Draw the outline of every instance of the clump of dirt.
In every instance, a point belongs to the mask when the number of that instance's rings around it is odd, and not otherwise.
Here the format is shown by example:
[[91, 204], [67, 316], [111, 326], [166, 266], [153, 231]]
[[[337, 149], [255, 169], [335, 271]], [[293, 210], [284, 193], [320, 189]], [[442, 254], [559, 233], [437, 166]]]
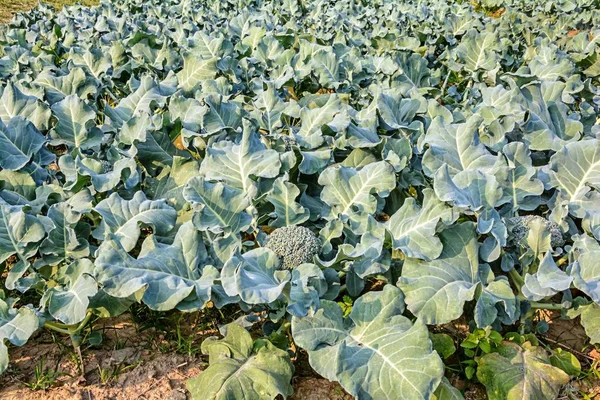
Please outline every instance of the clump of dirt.
[[330, 382], [322, 378], [308, 377], [301, 377], [294, 379], [293, 383], [294, 389], [294, 393], [289, 400], [351, 400], [354, 398], [347, 393], [336, 383]]
[[484, 386], [480, 384], [476, 384], [474, 383], [469, 386], [469, 388], [465, 391], [464, 396], [465, 400], [487, 400], [488, 398], [486, 390]]
[[547, 322], [549, 326], [549, 330], [543, 336], [553, 345], [559, 345], [578, 352], [582, 351], [586, 346], [589, 340], [584, 328], [579, 323], [575, 323], [573, 319], [562, 319], [560, 311], [544, 310], [539, 310], [538, 315], [539, 319]]

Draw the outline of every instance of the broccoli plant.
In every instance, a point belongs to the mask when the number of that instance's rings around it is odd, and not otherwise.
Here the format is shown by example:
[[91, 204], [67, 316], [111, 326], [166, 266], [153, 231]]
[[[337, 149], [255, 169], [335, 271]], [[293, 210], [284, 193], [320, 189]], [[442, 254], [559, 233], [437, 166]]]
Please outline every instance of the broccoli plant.
[[[212, 365], [189, 385], [196, 398], [271, 398], [290, 395], [291, 364], [300, 351], [307, 353], [312, 369], [359, 399], [443, 399], [463, 396], [449, 383], [445, 364], [456, 354], [444, 353], [431, 337], [449, 323], [465, 319], [473, 336], [497, 330], [503, 340], [478, 339], [469, 368], [457, 372], [485, 384], [492, 398], [552, 398], [568, 378], [533, 337], [553, 328], [537, 321], [542, 309], [583, 325], [592, 344], [600, 342], [600, 105], [598, 8], [595, 0], [488, 1], [482, 8], [465, 1], [243, 0], [105, 0], [96, 7], [75, 6], [58, 11], [43, 5], [0, 28], [0, 277], [4, 290], [0, 296], [0, 372], [8, 368], [11, 346], [21, 346], [40, 327], [71, 336], [77, 347], [98, 318], [118, 315], [136, 301], [155, 311], [191, 312], [236, 305], [246, 314], [237, 321], [249, 330], [230, 326], [224, 339], [207, 339], [201, 349]], [[511, 332], [529, 339], [518, 343], [506, 339]]]
[[531, 229], [541, 230], [548, 233], [542, 233], [542, 236], [550, 235], [550, 246], [554, 249], [563, 246], [565, 243], [564, 235], [560, 227], [556, 224], [540, 216], [534, 215], [528, 215], [511, 218], [508, 222], [511, 226], [509, 236], [510, 240], [516, 244], [524, 244], [524, 248], [528, 246], [528, 235]]

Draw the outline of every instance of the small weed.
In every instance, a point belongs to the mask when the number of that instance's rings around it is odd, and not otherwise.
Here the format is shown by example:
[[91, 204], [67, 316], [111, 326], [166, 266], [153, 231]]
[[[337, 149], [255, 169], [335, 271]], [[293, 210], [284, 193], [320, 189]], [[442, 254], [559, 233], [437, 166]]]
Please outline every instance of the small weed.
[[177, 323], [176, 332], [176, 352], [180, 354], [191, 356], [195, 355], [200, 352], [200, 347], [195, 342], [196, 334], [192, 333], [188, 335], [182, 334], [181, 324], [181, 320]]
[[46, 390], [59, 384], [58, 378], [62, 376], [67, 376], [71, 377], [71, 375], [67, 373], [58, 371], [57, 369], [51, 370], [44, 368], [44, 362], [43, 358], [35, 368], [34, 373], [34, 382], [23, 382], [29, 389], [33, 391], [42, 390]]
[[173, 322], [172, 317], [173, 313], [167, 312], [160, 312], [152, 310], [142, 305], [134, 304], [131, 309], [132, 320], [136, 325], [137, 330], [141, 332], [153, 328], [158, 331], [168, 331]]
[[344, 317], [346, 317], [350, 314], [352, 310], [353, 302], [352, 298], [346, 295], [344, 295], [342, 301], [338, 302], [344, 313]]
[[140, 360], [136, 362], [128, 365], [122, 362], [117, 365], [110, 367], [102, 368], [98, 365], [99, 377], [100, 381], [102, 385], [106, 385], [112, 381], [118, 380], [121, 374], [128, 370], [133, 369], [140, 365], [141, 365], [142, 361]]
[[345, 394], [343, 389], [339, 386], [335, 386], [333, 390], [337, 395], [343, 396]]

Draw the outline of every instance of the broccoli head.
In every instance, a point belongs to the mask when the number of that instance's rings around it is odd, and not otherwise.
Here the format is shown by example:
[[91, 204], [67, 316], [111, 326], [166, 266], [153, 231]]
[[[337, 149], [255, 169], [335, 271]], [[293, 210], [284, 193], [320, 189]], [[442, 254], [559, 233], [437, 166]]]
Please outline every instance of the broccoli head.
[[512, 226], [511, 232], [513, 241], [518, 242], [527, 237], [530, 228], [530, 224], [535, 220], [542, 221], [545, 225], [546, 230], [550, 232], [551, 238], [551, 246], [554, 248], [563, 246], [565, 242], [562, 231], [558, 225], [540, 216], [530, 215], [522, 216], [511, 218], [510, 222]]
[[281, 261], [281, 269], [292, 269], [301, 264], [313, 261], [313, 257], [319, 253], [321, 248], [321, 243], [314, 233], [307, 228], [299, 226], [290, 226], [276, 229], [269, 235], [265, 247], [270, 249], [278, 255]]
[[280, 137], [284, 145], [285, 151], [289, 151], [293, 150], [293, 147], [298, 144], [297, 143], [296, 139], [293, 137], [288, 135], [282, 134]]

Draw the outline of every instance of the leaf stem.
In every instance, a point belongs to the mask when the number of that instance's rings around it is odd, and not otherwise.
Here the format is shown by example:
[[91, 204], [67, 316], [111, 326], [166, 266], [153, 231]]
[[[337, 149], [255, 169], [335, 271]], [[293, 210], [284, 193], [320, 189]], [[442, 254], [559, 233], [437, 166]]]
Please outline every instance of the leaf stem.
[[55, 331], [59, 333], [70, 335], [71, 334], [69, 330], [59, 327], [58, 324], [62, 325], [64, 324], [49, 322], [45, 322], [44, 325], [45, 328]]
[[549, 303], [531, 302], [530, 301], [530, 305], [532, 309], [538, 309], [555, 310], [559, 310], [563, 309], [563, 308], [562, 304]]
[[88, 310], [88, 311], [85, 318], [84, 319], [77, 327], [76, 331], [75, 332], [77, 333], [83, 329], [87, 324], [90, 320], [93, 315], [91, 311]]
[[465, 105], [467, 104], [468, 100], [468, 94], [473, 85], [473, 77], [472, 75], [463, 93], [462, 100], [462, 104]]
[[449, 68], [445, 78], [443, 82], [443, 84], [441, 88], [440, 99], [443, 99], [444, 94], [448, 83], [448, 81], [452, 71]]
[[44, 327], [51, 330], [72, 336], [80, 332], [87, 324], [93, 315], [91, 311], [88, 311], [85, 318], [78, 324], [69, 325], [54, 321], [55, 322], [48, 321], [44, 323]]
[[283, 333], [287, 333], [287, 332], [291, 326], [291, 323], [287, 321], [286, 321], [281, 324], [282, 325], [278, 328], [277, 333], [279, 334]]
[[524, 280], [518, 272], [513, 268], [508, 273], [510, 278], [517, 287], [519, 291], [521, 293], [521, 289], [524, 284]]

